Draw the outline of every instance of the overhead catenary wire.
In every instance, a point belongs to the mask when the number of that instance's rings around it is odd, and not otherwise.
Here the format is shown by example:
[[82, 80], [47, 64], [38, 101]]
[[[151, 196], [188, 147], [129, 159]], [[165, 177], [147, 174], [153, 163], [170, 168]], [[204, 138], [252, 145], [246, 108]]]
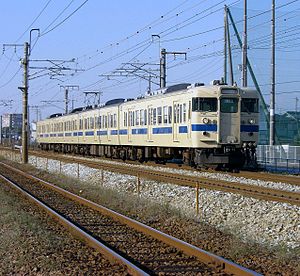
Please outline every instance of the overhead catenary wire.
[[24, 36], [31, 28], [34, 24], [40, 17], [46, 9], [51, 2], [53, 0], [48, 0], [44, 7], [42, 9], [32, 22], [21, 35], [20, 35], [16, 41], [16, 43], [19, 42], [22, 37], [24, 37]]
[[[129, 54], [134, 53], [138, 51], [138, 49], [133, 49], [135, 50], [132, 49], [133, 51], [129, 53], [123, 53], [125, 54], [121, 56], [124, 57], [126, 57], [127, 54], [129, 57]], [[139, 49], [141, 49], [147, 45], [145, 41], [145, 43], [142, 47], [142, 44], [141, 47]], [[196, 55], [190, 58], [194, 58], [198, 56], [201, 56], [196, 54], [198, 53], [195, 53]], [[99, 81], [97, 80], [95, 85], [97, 85], [97, 82], [99, 85]], [[78, 76], [75, 76], [75, 78], [71, 78], [69, 79], [74, 79]], [[222, 42], [222, 39], [220, 39], [219, 42]], [[194, 60], [195, 63], [198, 60]], [[104, 79], [103, 82], [100, 83], [106, 82], [105, 81]], [[97, 66], [96, 68], [92, 68], [94, 69], [98, 68]], [[111, 61], [107, 61], [107, 63], [109, 62]], [[189, 50], [192, 51], [192, 49]], [[193, 50], [196, 51], [196, 50], [197, 49]], [[213, 51], [210, 52], [213, 53]], [[92, 59], [91, 62], [93, 62]], [[54, 85], [57, 86], [57, 85], [58, 84]], [[188, 1], [183, 1], [186, 2]], [[184, 65], [186, 64], [181, 64]], [[182, 65], [177, 65], [180, 66]], [[295, 2], [294, 0], [293, 2]], [[207, 58], [209, 58], [208, 56]], [[93, 83], [95, 83], [94, 81]], [[89, 85], [88, 83], [87, 85]]]
[[79, 10], [90, 0], [85, 0], [81, 5], [74, 10], [74, 11], [61, 21], [49, 30], [48, 31], [44, 31], [44, 32], [40, 34], [40, 37], [42, 37], [51, 32], [60, 26], [70, 18]]

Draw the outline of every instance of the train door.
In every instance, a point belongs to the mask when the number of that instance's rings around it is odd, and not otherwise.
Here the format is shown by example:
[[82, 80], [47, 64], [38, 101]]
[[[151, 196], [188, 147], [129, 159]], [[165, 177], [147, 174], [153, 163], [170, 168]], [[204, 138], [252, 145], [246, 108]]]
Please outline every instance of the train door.
[[236, 144], [240, 142], [240, 123], [239, 102], [239, 98], [222, 97], [221, 99], [220, 97], [220, 103], [219, 132], [219, 142], [222, 143], [227, 143]]
[[179, 126], [179, 105], [177, 101], [174, 101], [173, 104], [173, 115], [172, 126], [173, 138], [173, 142], [178, 142], [179, 140], [178, 136]]
[[147, 132], [147, 137], [148, 141], [152, 141], [153, 129], [153, 110], [152, 105], [150, 105], [147, 107], [148, 117], [148, 121], [147, 123], [148, 127]]

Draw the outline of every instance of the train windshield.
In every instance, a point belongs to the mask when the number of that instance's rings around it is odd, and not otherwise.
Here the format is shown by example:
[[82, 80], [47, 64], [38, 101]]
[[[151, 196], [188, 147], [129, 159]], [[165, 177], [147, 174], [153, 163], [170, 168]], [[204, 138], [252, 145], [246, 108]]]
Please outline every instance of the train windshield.
[[217, 98], [206, 98], [198, 97], [192, 99], [192, 111], [199, 112], [216, 112], [217, 110]]
[[253, 113], [257, 113], [259, 112], [259, 108], [258, 99], [244, 98], [243, 98], [241, 102], [241, 112]]
[[226, 113], [237, 113], [238, 111], [238, 98], [221, 98], [220, 104], [221, 110], [221, 112]]

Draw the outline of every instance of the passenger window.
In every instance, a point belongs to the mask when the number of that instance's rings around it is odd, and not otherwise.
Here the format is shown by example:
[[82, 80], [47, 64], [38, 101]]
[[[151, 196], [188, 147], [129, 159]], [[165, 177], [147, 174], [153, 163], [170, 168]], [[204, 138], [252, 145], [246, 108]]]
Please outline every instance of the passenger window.
[[195, 112], [216, 112], [217, 110], [217, 98], [204, 98], [198, 97], [192, 99], [192, 111]]
[[136, 112], [135, 110], [136, 122], [136, 126], [139, 126], [139, 110], [137, 110]]
[[181, 105], [180, 103], [179, 110], [179, 122], [182, 123], [183, 113], [182, 103]]
[[169, 106], [168, 109], [169, 109], [168, 116], [168, 123], [171, 124], [172, 122], [172, 106]]
[[158, 107], [157, 110], [157, 118], [158, 124], [161, 124], [162, 122], [162, 107]]
[[116, 115], [115, 113], [113, 116], [114, 127], [116, 128], [117, 124]]
[[144, 125], [144, 111], [142, 110], [140, 110], [140, 124], [141, 126]]
[[153, 108], [153, 125], [156, 125], [156, 108]]
[[92, 116], [90, 119], [90, 129], [93, 129], [94, 127], [94, 119]]
[[168, 123], [168, 108], [169, 107], [165, 106], [163, 108], [163, 123], [166, 124]]
[[153, 110], [154, 109], [150, 108], [148, 110], [148, 125], [152, 125], [152, 120], [153, 122], [152, 118], [153, 120]]
[[145, 108], [144, 113], [144, 125], [147, 125], [147, 111]]

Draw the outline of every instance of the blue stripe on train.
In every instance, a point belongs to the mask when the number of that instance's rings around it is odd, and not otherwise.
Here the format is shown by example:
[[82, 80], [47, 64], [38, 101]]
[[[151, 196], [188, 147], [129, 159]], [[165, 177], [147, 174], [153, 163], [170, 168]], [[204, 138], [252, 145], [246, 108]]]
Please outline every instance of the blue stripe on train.
[[172, 133], [172, 127], [161, 127], [159, 128], [153, 128], [152, 131], [153, 134], [168, 134]]
[[86, 131], [85, 134], [87, 136], [93, 136], [94, 135], [94, 131]]
[[101, 130], [103, 131], [97, 131], [97, 134], [98, 136], [107, 135], [108, 132], [105, 130]]
[[147, 134], [147, 128], [142, 128], [140, 129], [132, 129], [132, 134]]
[[179, 133], [188, 133], [188, 127], [186, 126], [179, 126]]
[[192, 124], [192, 131], [217, 131], [217, 125], [215, 124]]
[[128, 133], [127, 129], [123, 129], [119, 130], [119, 135], [127, 135]]
[[258, 132], [259, 130], [259, 126], [257, 125], [241, 125], [241, 132]]

